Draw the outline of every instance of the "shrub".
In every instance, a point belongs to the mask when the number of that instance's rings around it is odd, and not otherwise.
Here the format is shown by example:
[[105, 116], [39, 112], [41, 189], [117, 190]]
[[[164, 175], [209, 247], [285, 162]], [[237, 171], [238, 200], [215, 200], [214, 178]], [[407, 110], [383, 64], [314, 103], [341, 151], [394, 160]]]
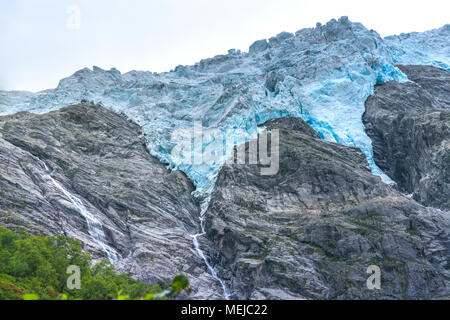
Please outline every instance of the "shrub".
[[[189, 281], [185, 276], [176, 276], [172, 284], [162, 288], [158, 285], [151, 285], [137, 281], [125, 274], [117, 273], [107, 260], [94, 265], [90, 253], [82, 251], [81, 243], [68, 237], [58, 236], [29, 235], [22, 231], [17, 233], [0, 226], [0, 299], [20, 299], [31, 300], [39, 298], [44, 300], [67, 299], [105, 300], [112, 299], [165, 299], [188, 291]], [[67, 288], [67, 279], [71, 275], [67, 273], [67, 268], [72, 265], [79, 266], [81, 275], [80, 282], [81, 286], [79, 290], [75, 289], [71, 290]]]

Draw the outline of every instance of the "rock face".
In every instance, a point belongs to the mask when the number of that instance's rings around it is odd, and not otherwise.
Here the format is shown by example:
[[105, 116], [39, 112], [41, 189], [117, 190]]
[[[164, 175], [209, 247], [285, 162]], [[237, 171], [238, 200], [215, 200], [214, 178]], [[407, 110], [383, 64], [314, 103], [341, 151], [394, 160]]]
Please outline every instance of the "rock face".
[[369, 30], [359, 23], [353, 22], [346, 17], [342, 17], [337, 20], [333, 19], [322, 26], [319, 22], [315, 27], [298, 30], [295, 34], [283, 32], [273, 37], [254, 42], [247, 53], [232, 49], [227, 53], [204, 59], [193, 65], [178, 66], [171, 72], [156, 73], [145, 71], [131, 71], [123, 74], [116, 69], [104, 70], [95, 66], [91, 69], [85, 68], [60, 81], [57, 88], [35, 93], [16, 91], [0, 91], [0, 116], [21, 111], [44, 113], [76, 103], [83, 99], [102, 103], [106, 108], [122, 113], [141, 126], [146, 138], [147, 148], [153, 156], [186, 173], [196, 186], [196, 193], [204, 195], [210, 193], [223, 163], [219, 160], [208, 166], [181, 163], [172, 157], [173, 135], [180, 128], [192, 127], [194, 121], [202, 121], [204, 127], [226, 129], [227, 137], [237, 141], [243, 141], [247, 134], [254, 135], [258, 125], [272, 119], [289, 116], [302, 117], [326, 140], [360, 148], [367, 158], [373, 173], [388, 179], [374, 163], [371, 141], [365, 131], [361, 118], [364, 111], [364, 103], [373, 90], [374, 85], [393, 80], [399, 81], [408, 80], [395, 64], [433, 64], [449, 70], [450, 62], [450, 25], [427, 32], [383, 38], [374, 30]]
[[[264, 123], [268, 130], [280, 129], [280, 162], [278, 174], [261, 177], [258, 165], [226, 165], [221, 170], [206, 213], [206, 236], [199, 237], [200, 246], [234, 298], [266, 299], [415, 298], [449, 298], [450, 220], [441, 211], [423, 207], [382, 182], [379, 177], [372, 175], [365, 157], [358, 149], [324, 141], [306, 122], [297, 118], [284, 118]], [[121, 256], [115, 267], [146, 282], [167, 281], [177, 274], [184, 273], [189, 277], [193, 291], [191, 298], [222, 298], [222, 289], [219, 282], [210, 275], [204, 262], [195, 252], [191, 235], [200, 232], [199, 220], [200, 206], [191, 195], [194, 187], [187, 177], [178, 171], [171, 171], [147, 152], [139, 127], [121, 116], [96, 105], [83, 103], [41, 115], [24, 112], [0, 118], [0, 223], [11, 229], [25, 227], [30, 233], [65, 234], [81, 240], [85, 248], [99, 258], [105, 256], [105, 246]], [[106, 242], [102, 245], [93, 237], [86, 219], [80, 212], [80, 204], [101, 226]], [[367, 269], [371, 264], [381, 268], [381, 290], [370, 290], [366, 287]]]
[[[399, 61], [438, 65], [449, 69], [449, 26], [429, 32], [382, 39], [376, 32], [343, 17], [322, 25], [258, 41], [251, 45], [248, 53], [236, 50], [161, 74], [133, 71], [123, 74], [115, 69], [86, 68], [61, 81], [57, 88], [36, 93], [0, 90], [0, 223], [13, 230], [23, 226], [32, 233], [65, 234], [81, 240], [85, 248], [99, 258], [119, 259], [115, 267], [147, 282], [166, 281], [181, 272], [189, 277], [193, 291], [191, 298], [222, 298], [222, 281], [235, 298], [292, 299], [391, 298], [449, 298], [450, 220], [448, 213], [419, 204], [449, 209], [449, 118], [450, 96], [449, 73], [432, 67], [395, 66]], [[226, 165], [221, 142], [242, 141], [256, 134], [261, 123], [271, 130], [280, 129], [280, 165], [277, 174], [262, 177], [259, 165]], [[200, 119], [205, 129], [220, 129], [221, 137], [202, 139], [202, 148], [194, 148], [194, 159], [205, 148], [219, 141], [218, 160], [207, 165], [181, 161], [172, 155], [178, 130], [189, 129]], [[370, 265], [381, 269], [381, 290], [369, 290], [366, 285]], [[199, 218], [204, 209], [192, 196], [192, 192], [210, 201], [202, 225]], [[396, 181], [400, 191], [383, 183], [375, 174], [389, 181], [380, 168]], [[106, 106], [83, 103], [66, 107], [81, 100], [93, 100]], [[208, 267], [196, 250], [197, 244], [204, 250]], [[184, 172], [167, 170], [166, 164]], [[413, 193], [413, 200], [402, 192]]]
[[367, 99], [365, 112], [363, 118], [367, 133], [371, 138], [373, 143], [374, 157], [377, 165], [398, 184], [399, 189], [405, 192], [413, 194], [413, 198], [425, 205], [432, 206], [448, 210], [450, 205], [450, 72], [433, 67], [419, 66], [400, 66], [401, 70], [408, 75], [411, 82], [403, 83], [389, 82], [375, 87], [374, 94]]
[[[436, 298], [450, 298], [449, 276], [448, 272], [450, 252], [449, 235], [450, 219], [440, 211], [426, 208], [381, 182], [380, 178], [372, 175], [364, 156], [358, 149], [320, 140], [315, 132], [301, 119], [286, 118], [267, 122], [266, 127], [280, 130], [280, 170], [274, 176], [260, 176], [259, 166], [228, 164], [221, 169], [206, 215], [207, 240], [204, 244], [219, 275], [226, 283], [233, 297], [241, 299], [313, 299]], [[377, 265], [381, 271], [381, 290], [370, 290], [366, 287], [367, 267]]]
[[[382, 174], [372, 160], [371, 139], [366, 135], [361, 119], [364, 109], [364, 102], [371, 93], [375, 84], [393, 80], [407, 79], [394, 65], [389, 47], [376, 32], [367, 29], [359, 23], [352, 22], [345, 16], [325, 24], [300, 30], [293, 34], [284, 32], [267, 40], [260, 40], [251, 45], [248, 52], [232, 50], [225, 54], [202, 60], [192, 66], [178, 66], [171, 72], [157, 73], [138, 71], [132, 71], [122, 74], [117, 69], [105, 70], [97, 67], [83, 69], [60, 81], [57, 88], [36, 93], [0, 91], [0, 115], [23, 111], [42, 113], [58, 109], [78, 102], [83, 99], [102, 103], [106, 108], [122, 113], [141, 126], [144, 133], [148, 151], [161, 161], [183, 171], [196, 184], [196, 193], [209, 194], [214, 185], [215, 179], [223, 163], [219, 160], [208, 166], [179, 162], [171, 156], [174, 143], [172, 138], [177, 129], [193, 127], [194, 121], [202, 121], [204, 127], [224, 129], [229, 140], [244, 141], [245, 136], [255, 134], [258, 125], [274, 118], [293, 116], [308, 119], [310, 124], [326, 140], [359, 147], [366, 155], [375, 174]], [[448, 37], [437, 37], [437, 43], [447, 47]]]
[[64, 234], [81, 240], [85, 248], [98, 257], [106, 257], [103, 249], [89, 233], [86, 221], [69, 197], [52, 183], [50, 176], [81, 202], [90, 214], [101, 223], [108, 246], [116, 250], [122, 258], [116, 268], [134, 275], [137, 279], [153, 283], [157, 281], [168, 281], [178, 274], [183, 273], [189, 277], [193, 291], [192, 298], [211, 298], [220, 297], [220, 287], [208, 273], [202, 260], [197, 257], [193, 249], [191, 235], [199, 231], [199, 204], [190, 196], [195, 187], [184, 174], [178, 171], [169, 171], [163, 163], [148, 154], [139, 127], [121, 116], [98, 106], [87, 104], [79, 104], [42, 115], [36, 115], [25, 112], [0, 118], [0, 223], [11, 229], [16, 229], [22, 226], [32, 233], [55, 234]]

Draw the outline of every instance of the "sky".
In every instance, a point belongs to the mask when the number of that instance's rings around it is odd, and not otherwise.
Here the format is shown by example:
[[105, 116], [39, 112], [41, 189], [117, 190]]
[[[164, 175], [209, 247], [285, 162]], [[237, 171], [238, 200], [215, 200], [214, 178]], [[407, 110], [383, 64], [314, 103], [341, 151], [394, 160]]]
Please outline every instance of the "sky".
[[438, 28], [450, 22], [450, 0], [407, 0], [373, 0], [369, 1], [355, 0], [279, 0], [275, 1], [255, 0], [49, 0], [0, 0], [0, 90], [20, 90], [37, 91], [56, 87], [60, 79], [69, 76], [79, 69], [96, 65], [104, 69], [116, 68], [122, 72], [133, 70], [144, 70], [156, 72], [169, 71], [178, 65], [190, 65], [202, 59], [225, 53], [232, 48], [248, 51], [248, 47], [256, 40], [269, 38], [283, 31], [293, 32], [306, 27], [314, 27], [317, 22], [325, 23], [331, 19], [347, 15], [351, 21], [360, 22], [369, 29], [375, 29], [381, 36]]

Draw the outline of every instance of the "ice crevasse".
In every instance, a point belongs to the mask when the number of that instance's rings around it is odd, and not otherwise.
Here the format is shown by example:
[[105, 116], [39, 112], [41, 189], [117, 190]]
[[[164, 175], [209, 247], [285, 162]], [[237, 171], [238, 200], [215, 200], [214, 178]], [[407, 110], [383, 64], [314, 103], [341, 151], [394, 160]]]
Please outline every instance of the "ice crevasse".
[[172, 137], [175, 130], [192, 130], [195, 121], [202, 121], [204, 128], [219, 128], [224, 135], [203, 140], [204, 147], [212, 143], [220, 144], [226, 139], [239, 143], [256, 134], [259, 125], [270, 119], [288, 116], [302, 117], [326, 140], [360, 148], [367, 158], [373, 173], [380, 175], [386, 182], [390, 180], [376, 165], [373, 159], [371, 139], [366, 135], [362, 121], [365, 100], [373, 91], [374, 85], [390, 81], [407, 81], [406, 76], [394, 65], [399, 64], [431, 64], [448, 70], [450, 63], [450, 25], [427, 32], [381, 38], [375, 31], [366, 29], [362, 24], [350, 22], [346, 16], [315, 27], [299, 30], [294, 34], [283, 32], [267, 40], [259, 40], [252, 44], [247, 53], [232, 49], [226, 54], [203, 60], [191, 66], [178, 66], [172, 72], [160, 73], [133, 71], [122, 74], [116, 69], [104, 70], [97, 67], [83, 69], [60, 81], [57, 88], [36, 93], [13, 91], [0, 91], [0, 114], [4, 115], [24, 111], [43, 113], [76, 103], [83, 99], [100, 103], [107, 108], [124, 115], [142, 126], [149, 152], [174, 169], [182, 170], [195, 182], [197, 195], [206, 196], [211, 192], [218, 172], [226, 159], [207, 164], [192, 164], [176, 161], [171, 152], [177, 142]]

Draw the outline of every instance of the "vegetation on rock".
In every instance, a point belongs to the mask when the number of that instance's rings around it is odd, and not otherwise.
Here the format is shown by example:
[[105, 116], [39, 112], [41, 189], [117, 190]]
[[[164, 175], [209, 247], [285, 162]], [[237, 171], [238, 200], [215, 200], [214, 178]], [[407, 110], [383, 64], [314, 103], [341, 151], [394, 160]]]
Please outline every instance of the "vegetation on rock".
[[[25, 231], [14, 232], [0, 226], [0, 300], [15, 300], [19, 299], [32, 300], [40, 299], [44, 300], [71, 299], [94, 300], [106, 300], [117, 299], [121, 300], [134, 299], [166, 299], [188, 291], [189, 282], [187, 278], [181, 275], [176, 277], [170, 286], [162, 283], [151, 285], [137, 281], [125, 274], [117, 273], [111, 265], [106, 261], [95, 264], [88, 252], [83, 252], [79, 241], [63, 236], [28, 235]], [[68, 289], [67, 281], [71, 274], [67, 272], [68, 266], [77, 265], [80, 269], [80, 289]]]

